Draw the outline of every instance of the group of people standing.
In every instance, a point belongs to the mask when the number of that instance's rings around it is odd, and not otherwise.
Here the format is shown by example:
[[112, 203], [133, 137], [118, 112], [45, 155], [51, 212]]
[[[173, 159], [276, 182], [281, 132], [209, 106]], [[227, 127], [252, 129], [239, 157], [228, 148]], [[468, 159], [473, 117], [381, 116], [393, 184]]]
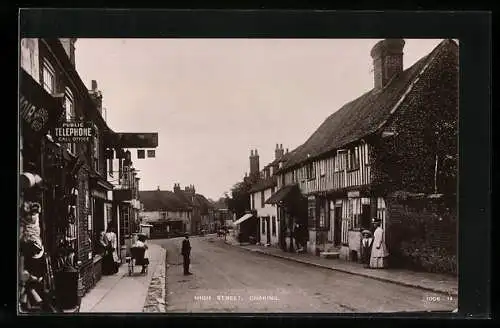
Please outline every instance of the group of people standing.
[[370, 268], [378, 269], [379, 268], [387, 268], [387, 261], [389, 254], [384, 238], [384, 232], [381, 226], [381, 220], [377, 218], [372, 220], [375, 229], [373, 233], [369, 230], [363, 230], [362, 232], [361, 253], [362, 261], [365, 267]]

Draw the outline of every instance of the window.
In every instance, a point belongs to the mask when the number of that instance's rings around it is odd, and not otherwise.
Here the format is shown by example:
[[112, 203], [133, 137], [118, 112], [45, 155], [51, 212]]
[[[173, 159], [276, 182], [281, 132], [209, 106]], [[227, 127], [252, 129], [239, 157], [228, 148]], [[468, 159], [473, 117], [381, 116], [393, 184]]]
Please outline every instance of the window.
[[50, 94], [56, 93], [55, 92], [55, 71], [52, 65], [47, 61], [43, 62], [42, 75], [43, 86], [46, 91]]
[[312, 228], [316, 226], [316, 201], [313, 199], [309, 199], [308, 202], [307, 211], [307, 215], [309, 222], [309, 226]]
[[272, 236], [276, 236], [276, 231], [277, 229], [276, 224], [277, 226], [276, 221], [276, 217], [274, 216], [272, 216]]
[[345, 168], [346, 157], [347, 151], [345, 150], [339, 150], [337, 151], [337, 155], [335, 158], [335, 172], [343, 171]]
[[161, 214], [161, 218], [164, 220], [168, 219], [167, 218], [167, 213], [166, 212], [162, 212]]
[[310, 179], [314, 179], [315, 177], [316, 176], [314, 163], [308, 163], [306, 168], [307, 172], [307, 178]]
[[326, 172], [326, 162], [327, 161], [323, 160], [321, 161], [320, 162], [320, 176], [325, 176]]
[[[76, 117], [74, 105], [74, 100], [73, 95], [70, 89], [66, 87], [65, 94], [65, 117], [66, 121], [72, 121], [76, 119]], [[67, 148], [72, 154], [76, 154], [76, 143], [67, 143]]]
[[261, 218], [262, 234], [265, 234], [266, 232], [266, 222], [265, 218]]
[[327, 228], [329, 227], [328, 212], [329, 212], [327, 207], [328, 205], [328, 203], [322, 202], [320, 202], [319, 207], [319, 228]]
[[255, 207], [255, 194], [252, 194], [251, 197], [251, 207], [254, 211]]
[[348, 153], [348, 169], [350, 170], [354, 170], [359, 169], [359, 164], [360, 166], [359, 159], [359, 151], [358, 147], [354, 147], [354, 148], [349, 150]]
[[265, 196], [264, 191], [261, 191], [261, 208], [264, 208], [265, 204]]
[[99, 137], [97, 128], [94, 128], [93, 148], [93, 162], [95, 171], [98, 172], [99, 170], [99, 150], [100, 152], [99, 145]]
[[296, 181], [296, 174], [295, 170], [293, 171], [292, 172], [292, 183], [295, 183]]

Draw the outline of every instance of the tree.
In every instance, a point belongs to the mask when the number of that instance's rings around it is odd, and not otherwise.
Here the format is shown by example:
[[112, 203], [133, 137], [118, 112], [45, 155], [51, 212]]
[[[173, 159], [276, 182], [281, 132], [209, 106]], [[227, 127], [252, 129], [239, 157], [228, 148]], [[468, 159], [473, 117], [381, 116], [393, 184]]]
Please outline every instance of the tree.
[[235, 184], [231, 190], [231, 196], [228, 200], [228, 207], [231, 212], [235, 213], [237, 217], [241, 217], [246, 211], [250, 210], [250, 190], [252, 186], [258, 179], [258, 175], [254, 175], [244, 179], [242, 182]]

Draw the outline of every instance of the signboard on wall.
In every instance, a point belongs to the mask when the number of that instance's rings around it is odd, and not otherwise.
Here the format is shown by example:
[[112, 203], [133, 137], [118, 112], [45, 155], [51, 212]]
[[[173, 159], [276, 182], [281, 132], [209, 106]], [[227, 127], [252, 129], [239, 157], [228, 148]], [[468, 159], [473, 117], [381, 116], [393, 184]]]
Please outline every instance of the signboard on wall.
[[90, 142], [94, 134], [93, 125], [91, 122], [68, 121], [64, 121], [54, 128], [54, 141], [58, 143], [86, 143]]
[[358, 191], [350, 191], [350, 193], [349, 191], [347, 195], [348, 197], [349, 198], [356, 198], [360, 197], [360, 192]]

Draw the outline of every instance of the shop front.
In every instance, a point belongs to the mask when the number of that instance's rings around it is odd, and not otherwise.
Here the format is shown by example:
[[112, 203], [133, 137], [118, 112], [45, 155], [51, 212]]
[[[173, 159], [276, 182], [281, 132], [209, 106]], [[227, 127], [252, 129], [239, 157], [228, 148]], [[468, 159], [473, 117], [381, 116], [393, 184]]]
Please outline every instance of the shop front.
[[278, 217], [277, 218], [279, 229], [279, 246], [285, 251], [294, 252], [297, 245], [294, 241], [296, 235], [302, 243], [306, 243], [308, 239], [307, 232], [308, 227], [307, 212], [307, 199], [301, 192], [297, 184], [289, 185], [283, 187], [273, 194], [265, 203], [268, 204], [276, 204]]
[[50, 132], [58, 123], [63, 112], [62, 99], [49, 94], [27, 73], [21, 68], [20, 77], [20, 188], [19, 237], [19, 311], [24, 312], [58, 312], [77, 309], [79, 304], [78, 289], [79, 276], [78, 265], [78, 249], [77, 181], [75, 177], [78, 161], [50, 136]]

